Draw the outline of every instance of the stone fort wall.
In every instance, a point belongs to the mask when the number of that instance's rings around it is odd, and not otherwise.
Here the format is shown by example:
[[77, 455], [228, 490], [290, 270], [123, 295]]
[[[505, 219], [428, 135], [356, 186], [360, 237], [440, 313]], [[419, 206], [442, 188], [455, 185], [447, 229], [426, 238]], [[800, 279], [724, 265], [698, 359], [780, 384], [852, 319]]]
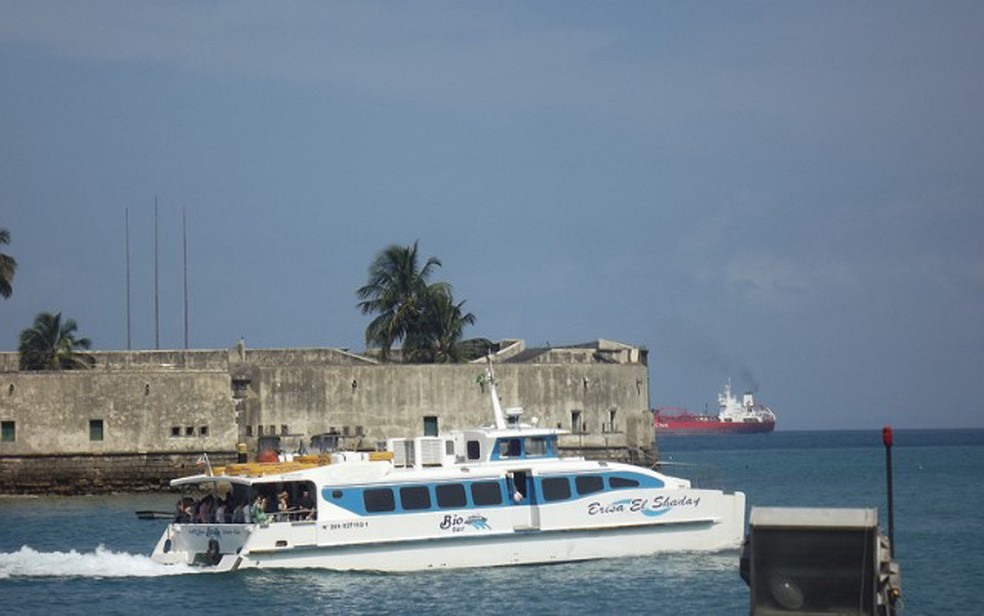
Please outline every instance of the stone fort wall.
[[[485, 362], [448, 365], [380, 364], [371, 358], [336, 349], [247, 349], [241, 344], [228, 350], [95, 352], [96, 367], [86, 371], [18, 372], [16, 353], [0, 353], [0, 493], [69, 493], [135, 490], [164, 487], [171, 478], [198, 472], [195, 462], [206, 451], [214, 465], [233, 460], [240, 441], [254, 454], [259, 438], [276, 436], [286, 452], [311, 446], [311, 435], [335, 433], [345, 447], [372, 449], [387, 439], [489, 424], [492, 420], [491, 403], [483, 377]], [[524, 406], [524, 419], [572, 431], [560, 443], [566, 450], [591, 456], [636, 460], [653, 446], [645, 349], [606, 341], [575, 347], [533, 350], [514, 340], [496, 358], [497, 387], [504, 407]]]

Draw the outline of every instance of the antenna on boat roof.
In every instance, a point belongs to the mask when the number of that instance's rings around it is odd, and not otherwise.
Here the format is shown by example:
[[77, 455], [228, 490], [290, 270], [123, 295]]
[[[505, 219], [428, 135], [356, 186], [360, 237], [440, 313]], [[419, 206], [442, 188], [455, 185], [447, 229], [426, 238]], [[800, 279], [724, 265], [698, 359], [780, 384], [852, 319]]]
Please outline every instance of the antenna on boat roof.
[[505, 414], [503, 410], [497, 393], [496, 382], [492, 365], [492, 354], [490, 350], [486, 357], [487, 362], [486, 375], [490, 389], [490, 393], [492, 401], [496, 428], [501, 430], [507, 428], [506, 423]]

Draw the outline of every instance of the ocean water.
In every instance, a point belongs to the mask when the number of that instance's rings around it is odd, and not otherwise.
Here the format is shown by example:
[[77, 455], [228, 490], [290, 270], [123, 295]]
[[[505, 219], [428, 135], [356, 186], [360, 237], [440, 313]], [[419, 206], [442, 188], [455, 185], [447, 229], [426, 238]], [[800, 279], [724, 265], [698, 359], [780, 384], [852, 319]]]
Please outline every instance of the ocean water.
[[[7, 614], [265, 614], [329, 612], [348, 614], [411, 613], [488, 613], [747, 614], [749, 592], [738, 573], [738, 551], [675, 554], [566, 564], [404, 574], [340, 573], [317, 571], [247, 571], [210, 575], [193, 569], [158, 566], [147, 558], [166, 522], [138, 520], [133, 512], [140, 509], [171, 509], [176, 496], [165, 493], [95, 497], [0, 498], [0, 603]], [[984, 601], [976, 591], [984, 565], [984, 481], [984, 430], [896, 431], [894, 448], [895, 554], [902, 567], [903, 614], [984, 613]], [[886, 533], [885, 453], [879, 432], [779, 432], [768, 435], [663, 438], [660, 442], [661, 456], [668, 466], [746, 493], [749, 506], [878, 507]]]

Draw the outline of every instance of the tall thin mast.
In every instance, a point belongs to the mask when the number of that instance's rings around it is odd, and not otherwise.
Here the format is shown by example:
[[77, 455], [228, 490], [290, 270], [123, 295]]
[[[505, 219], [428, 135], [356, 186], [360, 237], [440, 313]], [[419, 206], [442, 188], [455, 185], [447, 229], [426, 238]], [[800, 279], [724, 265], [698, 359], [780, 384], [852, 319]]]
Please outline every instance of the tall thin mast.
[[159, 322], [159, 267], [158, 234], [158, 206], [157, 197], [155, 194], [154, 223], [154, 310], [155, 332], [155, 349], [160, 349]]
[[188, 306], [188, 268], [187, 245], [186, 214], [186, 209], [182, 207], [183, 255], [184, 274], [183, 279], [184, 303], [184, 349], [188, 350], [189, 346]]
[[128, 208], [125, 208], [125, 335], [126, 349], [131, 351], [131, 329], [130, 276], [130, 257], [129, 234], [129, 219]]
[[487, 363], [486, 376], [486, 380], [490, 388], [490, 396], [492, 400], [495, 424], [496, 428], [501, 430], [507, 427], [505, 415], [498, 396], [495, 376], [493, 370], [491, 352], [486, 357]]

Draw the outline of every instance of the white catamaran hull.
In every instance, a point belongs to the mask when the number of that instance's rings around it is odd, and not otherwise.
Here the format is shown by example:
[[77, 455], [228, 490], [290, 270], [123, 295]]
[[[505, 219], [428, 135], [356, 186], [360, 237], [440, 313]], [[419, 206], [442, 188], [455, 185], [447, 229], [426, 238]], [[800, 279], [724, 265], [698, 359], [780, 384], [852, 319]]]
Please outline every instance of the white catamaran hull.
[[[743, 539], [745, 502], [744, 493], [715, 496], [704, 494], [702, 498], [716, 501], [713, 506], [722, 517], [701, 516], [621, 525], [548, 529], [514, 528], [499, 532], [481, 532], [466, 524], [459, 524], [457, 533], [436, 536], [318, 545], [317, 536], [331, 533], [314, 522], [298, 522], [270, 525], [173, 525], [167, 550], [168, 532], [163, 535], [152, 556], [157, 562], [213, 565], [207, 559], [209, 539], [216, 541], [223, 554], [209, 570], [222, 571], [249, 568], [310, 568], [398, 572], [437, 569], [534, 564], [649, 555], [662, 552], [709, 551], [737, 548]], [[487, 524], [496, 525], [504, 516], [515, 518], [517, 511], [498, 515], [486, 511]], [[462, 520], [468, 513], [463, 513], [450, 516]], [[349, 522], [354, 529], [365, 522]], [[413, 523], [401, 524], [413, 528]]]
[[389, 440], [385, 452], [335, 452], [327, 459], [318, 458], [278, 463], [244, 463], [172, 481], [172, 485], [205, 488], [207, 494], [196, 501], [188, 497], [179, 502], [175, 515], [183, 521], [170, 524], [156, 545], [152, 560], [167, 564], [194, 564], [215, 572], [247, 568], [319, 568], [335, 570], [405, 571], [546, 563], [643, 555], [673, 551], [711, 551], [738, 547], [744, 535], [745, 494], [693, 487], [689, 481], [628, 464], [560, 457], [557, 438], [563, 431], [519, 423], [519, 409], [501, 410], [490, 366], [487, 381], [496, 424], [435, 437]]

